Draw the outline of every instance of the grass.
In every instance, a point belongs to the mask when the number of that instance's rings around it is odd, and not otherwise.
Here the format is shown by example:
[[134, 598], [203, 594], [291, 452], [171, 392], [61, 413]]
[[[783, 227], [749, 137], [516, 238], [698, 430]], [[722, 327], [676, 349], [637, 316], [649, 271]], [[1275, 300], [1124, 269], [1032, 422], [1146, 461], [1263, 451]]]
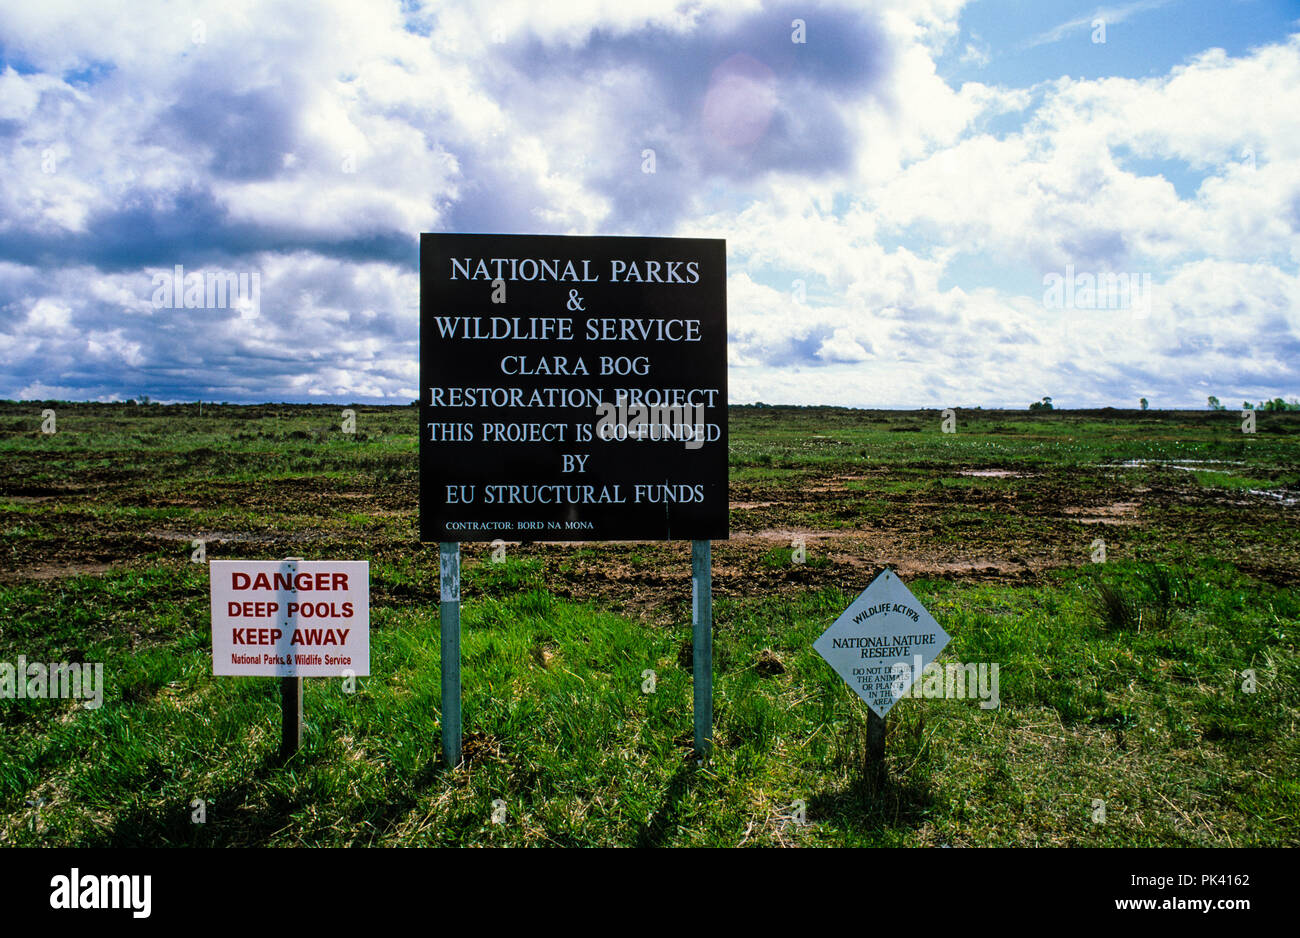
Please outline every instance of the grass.
[[[941, 434], [939, 412], [851, 412], [812, 408], [733, 408], [730, 458], [733, 498], [780, 508], [733, 508], [733, 529], [912, 532], [902, 525], [918, 517], [924, 542], [974, 556], [1060, 543], [1066, 559], [1028, 578], [911, 576], [908, 585], [953, 637], [939, 663], [997, 663], [1000, 707], [986, 710], [974, 699], [903, 699], [889, 715], [888, 780], [875, 786], [865, 761], [865, 708], [810, 646], [866, 583], [867, 573], [816, 536], [798, 565], [790, 539], [766, 541], [747, 554], [717, 544], [714, 564], [738, 566], [743, 588], [715, 596], [715, 755], [706, 766], [691, 759], [690, 622], [683, 545], [510, 546], [498, 564], [485, 544], [465, 551], [463, 612], [464, 766], [441, 768], [436, 548], [418, 544], [413, 525], [415, 423], [412, 410], [357, 407], [356, 437], [339, 433], [339, 407], [180, 408], [59, 404], [59, 433], [39, 434], [40, 405], [0, 405], [0, 660], [104, 662], [104, 706], [91, 711], [72, 701], [0, 700], [0, 843], [7, 845], [1009, 845], [1300, 845], [1299, 594], [1295, 587], [1295, 516], [1243, 489], [1294, 487], [1300, 416], [1260, 414], [1258, 435], [1244, 439], [1232, 414], [958, 412], [958, 434]], [[371, 677], [305, 682], [306, 746], [291, 762], [278, 760], [279, 690], [272, 679], [212, 677], [207, 572], [189, 557], [197, 535], [209, 537], [208, 557], [345, 556], [371, 559]], [[1131, 526], [1085, 524], [1049, 505], [1099, 510], [1126, 500], [1142, 503]], [[1104, 533], [1109, 562], [1089, 564], [1088, 542]], [[1195, 459], [1233, 461], [1193, 473], [1170, 467]], [[77, 565], [103, 561], [106, 573], [77, 576]], [[1014, 478], [964, 475], [1011, 468]], [[841, 481], [819, 501], [808, 494]]]
[[[1185, 572], [1188, 586], [1163, 624], [1121, 629], [1097, 621], [1090, 599], [1094, 579], [1084, 570], [1031, 590], [920, 581], [911, 587], [955, 637], [942, 660], [1000, 662], [1000, 708], [986, 711], [971, 700], [904, 700], [890, 713], [890, 782], [877, 790], [863, 784], [863, 708], [809, 646], [852, 597], [827, 589], [793, 599], [720, 600], [716, 613], [716, 752], [708, 767], [690, 761], [691, 695], [686, 623], [664, 630], [546, 593], [528, 562], [508, 562], [467, 568], [474, 595], [463, 607], [466, 768], [440, 770], [437, 616], [428, 608], [375, 608], [372, 630], [373, 676], [359, 679], [351, 695], [336, 679], [306, 682], [307, 746], [291, 763], [277, 762], [278, 690], [273, 680], [210, 677], [204, 571], [75, 578], [56, 591], [30, 585], [4, 588], [5, 647], [26, 649], [29, 660], [105, 660], [106, 704], [93, 712], [68, 702], [7, 701], [0, 750], [0, 812], [7, 844], [425, 844], [706, 845], [1135, 844], [1295, 844], [1300, 793], [1291, 771], [1300, 753], [1293, 730], [1300, 683], [1294, 652], [1300, 605], [1292, 592], [1260, 590], [1230, 568], [1210, 563]], [[1150, 568], [1113, 569], [1118, 591], [1153, 581]], [[380, 589], [396, 587], [400, 569], [377, 568]], [[1107, 802], [1107, 824], [1090, 823], [1094, 797]], [[755, 667], [765, 652], [781, 660], [782, 674]], [[206, 824], [190, 823], [195, 798], [206, 802]], [[508, 806], [506, 824], [490, 820], [497, 798]], [[1247, 670], [1256, 674], [1256, 693], [1240, 690]], [[802, 800], [807, 823], [792, 820]]]
[[1223, 471], [1198, 471], [1192, 473], [1196, 481], [1202, 486], [1236, 491], [1253, 489], [1262, 490], [1286, 486], [1295, 487], [1300, 480], [1300, 476], [1295, 473], [1280, 473], [1272, 478], [1254, 478]]

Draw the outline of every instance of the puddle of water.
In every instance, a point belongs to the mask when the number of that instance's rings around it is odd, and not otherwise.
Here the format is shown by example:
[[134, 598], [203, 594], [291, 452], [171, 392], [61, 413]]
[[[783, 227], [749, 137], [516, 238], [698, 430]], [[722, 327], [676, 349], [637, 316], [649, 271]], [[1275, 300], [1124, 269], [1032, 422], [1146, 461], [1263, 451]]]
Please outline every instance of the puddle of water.
[[1276, 500], [1283, 506], [1294, 506], [1300, 501], [1300, 497], [1291, 494], [1284, 490], [1277, 491], [1273, 490], [1261, 490], [1249, 489], [1248, 494], [1266, 497]]
[[1183, 471], [1196, 471], [1205, 466], [1243, 466], [1248, 464], [1240, 461], [1214, 460], [1171, 460], [1149, 459], [1133, 459], [1117, 463], [1099, 464], [1099, 468], [1137, 468], [1147, 466], [1158, 466]]

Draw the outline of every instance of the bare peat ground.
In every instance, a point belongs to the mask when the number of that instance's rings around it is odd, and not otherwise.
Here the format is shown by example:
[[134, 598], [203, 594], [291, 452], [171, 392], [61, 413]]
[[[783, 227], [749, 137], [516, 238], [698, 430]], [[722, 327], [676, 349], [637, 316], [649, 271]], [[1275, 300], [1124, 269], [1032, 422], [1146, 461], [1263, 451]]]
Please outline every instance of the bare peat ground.
[[[714, 546], [714, 589], [718, 596], [778, 594], [830, 585], [852, 592], [886, 564], [906, 578], [1033, 584], [1046, 571], [1090, 562], [1101, 538], [1108, 559], [1213, 555], [1266, 582], [1282, 585], [1300, 582], [1300, 540], [1294, 536], [1300, 512], [1300, 413], [1260, 414], [1257, 435], [1243, 435], [1233, 414], [1101, 412], [1029, 413], [966, 411], [956, 434], [942, 434], [938, 413], [744, 408], [732, 410], [731, 540]], [[41, 436], [38, 405], [0, 405], [4, 470], [0, 482], [0, 582], [46, 579], [145, 565], [188, 563], [195, 538], [205, 540], [207, 557], [358, 556], [412, 563], [426, 573], [436, 567], [436, 548], [417, 543], [414, 413], [406, 408], [361, 409], [362, 432], [350, 438], [334, 423], [339, 409], [289, 406], [195, 407], [60, 405], [62, 435]], [[601, 601], [660, 619], [687, 594], [688, 547], [684, 543], [588, 544], [508, 545], [509, 556], [536, 558], [556, 595]], [[488, 559], [488, 544], [463, 544], [469, 564]], [[803, 543], [808, 563], [792, 563], [796, 544]]]

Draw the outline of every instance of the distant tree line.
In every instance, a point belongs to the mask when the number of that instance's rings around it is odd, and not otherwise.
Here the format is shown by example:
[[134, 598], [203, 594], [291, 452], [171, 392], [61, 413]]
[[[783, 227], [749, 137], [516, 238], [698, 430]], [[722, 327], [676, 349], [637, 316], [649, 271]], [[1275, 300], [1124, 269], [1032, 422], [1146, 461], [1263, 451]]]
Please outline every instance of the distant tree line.
[[[1262, 401], [1254, 404], [1248, 401], [1243, 401], [1242, 410], [1255, 410], [1265, 412], [1288, 411], [1295, 411], [1300, 410], [1300, 401], [1294, 398], [1289, 401], [1284, 401], [1280, 396], [1271, 400]], [[1227, 409], [1216, 396], [1208, 396], [1208, 405], [1211, 410], [1222, 411]]]
[[[1300, 400], [1293, 398], [1289, 401], [1284, 401], [1280, 396], [1271, 400], [1262, 401], [1255, 404], [1243, 400], [1242, 409], [1266, 412], [1281, 411], [1300, 411]], [[1029, 406], [1029, 410], [1034, 411], [1054, 410], [1053, 399], [1049, 396], [1044, 396], [1041, 400], [1033, 402]], [[1228, 410], [1216, 396], [1208, 396], [1208, 405], [1211, 410], [1218, 411]], [[1147, 411], [1150, 405], [1148, 399], [1144, 397], [1139, 399], [1140, 410]]]

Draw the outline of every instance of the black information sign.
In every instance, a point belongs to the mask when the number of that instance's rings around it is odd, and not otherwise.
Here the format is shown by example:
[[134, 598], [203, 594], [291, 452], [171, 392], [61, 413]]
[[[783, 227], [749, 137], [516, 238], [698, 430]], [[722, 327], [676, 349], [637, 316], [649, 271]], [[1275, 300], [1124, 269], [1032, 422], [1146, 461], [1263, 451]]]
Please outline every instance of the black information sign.
[[445, 234], [421, 235], [420, 526], [424, 541], [725, 539], [728, 535], [725, 241], [704, 239]]

